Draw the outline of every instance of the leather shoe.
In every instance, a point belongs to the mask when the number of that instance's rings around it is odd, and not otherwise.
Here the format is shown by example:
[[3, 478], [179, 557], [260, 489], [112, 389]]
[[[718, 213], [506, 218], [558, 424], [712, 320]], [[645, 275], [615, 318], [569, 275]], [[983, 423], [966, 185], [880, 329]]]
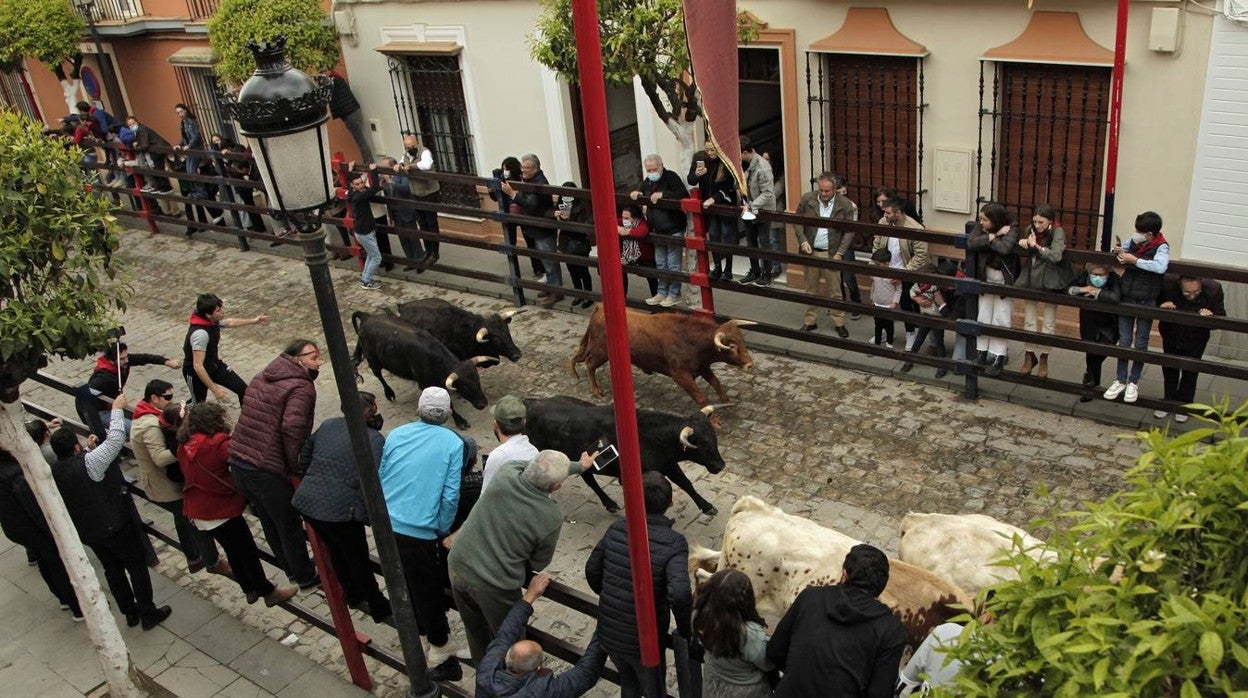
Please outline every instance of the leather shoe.
[[165, 605], [143, 614], [141, 619], [141, 623], [143, 630], [151, 630], [165, 620], [172, 614], [171, 606]]
[[125, 617], [127, 627], [135, 627], [139, 625], [141, 620], [140, 615], [137, 611], [133, 612], [127, 613], [126, 612]]
[[838, 336], [843, 339], [847, 339], [849, 337], [849, 333], [847, 329], [843, 326], [838, 326], [835, 331]]
[[948, 370], [944, 368], [938, 368], [935, 373], [935, 377], [938, 379], [947, 376]]
[[428, 678], [432, 681], [436, 682], [457, 681], [462, 680], [462, 668], [457, 658], [452, 657], [441, 664], [431, 669], [428, 673]]
[[803, 324], [800, 329], [806, 332], [814, 332], [818, 327], [816, 323], [811, 323], [809, 324]]
[[904, 362], [900, 368], [900, 372], [908, 372], [913, 369], [914, 365], [912, 362]]

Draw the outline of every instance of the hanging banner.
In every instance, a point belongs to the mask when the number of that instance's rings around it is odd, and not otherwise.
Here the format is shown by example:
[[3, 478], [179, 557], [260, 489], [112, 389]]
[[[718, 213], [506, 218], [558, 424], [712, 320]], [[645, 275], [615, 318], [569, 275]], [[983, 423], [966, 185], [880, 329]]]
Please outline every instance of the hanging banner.
[[683, 0], [686, 32], [692, 73], [697, 84], [709, 138], [722, 161], [730, 164], [732, 174], [742, 192], [748, 191], [742, 166], [739, 133], [739, 104], [737, 39], [738, 33], [738, 18], [735, 0]]

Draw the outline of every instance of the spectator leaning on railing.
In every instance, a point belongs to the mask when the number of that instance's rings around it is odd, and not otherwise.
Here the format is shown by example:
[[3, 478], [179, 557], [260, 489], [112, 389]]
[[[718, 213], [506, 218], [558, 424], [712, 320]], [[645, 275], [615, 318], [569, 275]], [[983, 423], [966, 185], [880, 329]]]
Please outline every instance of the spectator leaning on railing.
[[[1118, 241], [1113, 251], [1119, 264], [1125, 267], [1121, 281], [1121, 304], [1147, 307], [1156, 307], [1160, 296], [1163, 278], [1169, 263], [1169, 248], [1162, 231], [1162, 218], [1149, 210], [1136, 217], [1135, 232], [1125, 248]], [[1140, 360], [1132, 361], [1128, 372], [1128, 359], [1119, 358], [1117, 362], [1117, 378], [1104, 393], [1105, 400], [1113, 400], [1122, 395], [1125, 403], [1134, 403], [1138, 398], [1138, 385], [1145, 363]], [[1120, 347], [1131, 347], [1139, 351], [1147, 351], [1153, 319], [1121, 314], [1118, 319], [1119, 333], [1118, 343]]]
[[[1226, 312], [1222, 287], [1216, 280], [1185, 276], [1167, 275], [1163, 283], [1160, 308], [1194, 313], [1202, 317], [1225, 316]], [[1182, 322], [1160, 321], [1159, 328], [1164, 354], [1201, 359], [1210, 338], [1211, 332], [1210, 328], [1188, 325]], [[1198, 371], [1163, 366], [1164, 399], [1187, 404], [1195, 401], [1196, 384], [1199, 375]], [[1178, 422], [1186, 422], [1187, 415], [1180, 412], [1173, 417]], [[1168, 414], [1162, 410], [1154, 411], [1154, 416], [1160, 420]]]

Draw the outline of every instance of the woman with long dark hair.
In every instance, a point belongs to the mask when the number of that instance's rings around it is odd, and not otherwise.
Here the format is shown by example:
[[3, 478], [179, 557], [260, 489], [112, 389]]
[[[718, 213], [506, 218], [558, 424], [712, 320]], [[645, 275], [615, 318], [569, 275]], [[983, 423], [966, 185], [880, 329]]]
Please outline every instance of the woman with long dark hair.
[[[967, 248], [976, 252], [975, 278], [984, 282], [1005, 285], [1017, 284], [1020, 271], [1020, 262], [1017, 250], [1019, 235], [1005, 208], [999, 203], [987, 203], [981, 208], [978, 219], [968, 238]], [[984, 292], [978, 299], [978, 321], [983, 324], [1008, 328], [1012, 321], [1012, 298]], [[1008, 345], [1005, 339], [982, 335], [977, 338], [978, 355], [975, 363], [983, 369], [986, 376], [998, 376], [1003, 369]]]
[[275, 587], [266, 577], [250, 530], [242, 515], [247, 503], [246, 496], [238, 489], [230, 475], [228, 464], [230, 433], [224, 408], [217, 402], [200, 402], [190, 407], [178, 431], [178, 458], [184, 481], [184, 512], [198, 530], [220, 543], [225, 552], [236, 581], [246, 595], [249, 604], [263, 598], [267, 606], [274, 606], [290, 599], [298, 592], [298, 586]]
[[[1065, 294], [1075, 275], [1069, 259], [1064, 259], [1065, 233], [1057, 219], [1057, 213], [1053, 206], [1047, 203], [1037, 206], [1032, 215], [1031, 225], [1021, 232], [1018, 244], [1021, 263], [1018, 285], [1024, 288]], [[1024, 330], [1052, 335], [1056, 332], [1057, 304], [1026, 300], [1025, 304]], [[1025, 345], [1025, 359], [1020, 371], [1027, 375], [1035, 368], [1039, 377], [1047, 378], [1049, 348], [1029, 342]]]
[[[708, 139], [703, 152], [694, 156], [686, 181], [691, 185], [697, 186], [703, 209], [713, 205], [736, 206], [738, 202], [735, 180], [728, 165], [721, 161], [712, 141]], [[705, 219], [707, 241], [727, 245], [737, 245], [737, 217], [708, 214]], [[732, 254], [712, 253], [713, 265], [708, 277], [712, 280], [732, 280]]]
[[726, 568], [715, 573], [700, 588], [694, 603], [693, 628], [705, 649], [704, 670], [704, 695], [720, 698], [766, 698], [771, 695], [771, 686], [766, 673], [775, 669], [766, 658], [767, 637], [764, 629], [766, 624], [757, 612], [754, 592], [749, 577], [738, 569]]

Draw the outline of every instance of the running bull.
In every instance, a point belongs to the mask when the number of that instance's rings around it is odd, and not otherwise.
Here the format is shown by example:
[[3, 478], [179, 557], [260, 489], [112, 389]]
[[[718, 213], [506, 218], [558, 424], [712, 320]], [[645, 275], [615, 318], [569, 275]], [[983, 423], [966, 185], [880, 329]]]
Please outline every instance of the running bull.
[[522, 355], [521, 351], [515, 344], [508, 328], [512, 317], [522, 309], [505, 309], [495, 314], [483, 315], [472, 312], [439, 298], [422, 298], [403, 303], [398, 306], [399, 316], [404, 320], [433, 334], [459, 359], [464, 360], [477, 356], [504, 357], [513, 362], [518, 361]]

